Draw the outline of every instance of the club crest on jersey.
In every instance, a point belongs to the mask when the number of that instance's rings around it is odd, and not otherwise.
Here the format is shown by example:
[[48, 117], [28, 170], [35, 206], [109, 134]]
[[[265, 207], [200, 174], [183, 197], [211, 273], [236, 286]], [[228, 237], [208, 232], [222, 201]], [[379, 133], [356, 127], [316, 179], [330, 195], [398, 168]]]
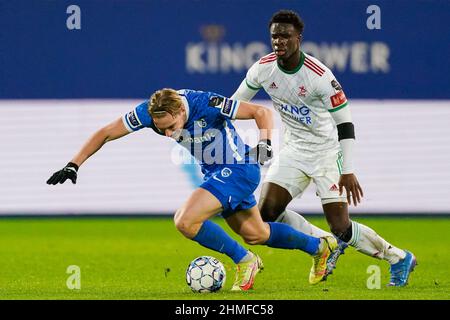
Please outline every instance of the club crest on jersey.
[[228, 177], [232, 174], [232, 170], [226, 167], [227, 168], [222, 169], [221, 172], [222, 177]]
[[298, 95], [302, 97], [305, 97], [307, 92], [307, 88], [306, 90], [305, 86], [300, 86], [299, 89]]

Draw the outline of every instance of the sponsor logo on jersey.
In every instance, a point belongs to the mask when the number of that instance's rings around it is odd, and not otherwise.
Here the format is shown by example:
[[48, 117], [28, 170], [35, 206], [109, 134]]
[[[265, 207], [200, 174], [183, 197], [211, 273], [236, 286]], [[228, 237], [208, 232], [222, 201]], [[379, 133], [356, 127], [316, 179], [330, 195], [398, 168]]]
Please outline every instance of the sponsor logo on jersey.
[[330, 187], [329, 191], [334, 191], [332, 192], [339, 191], [338, 186], [337, 188], [336, 184], [334, 184]]
[[[216, 136], [220, 135], [221, 131], [217, 129], [210, 129], [206, 130], [202, 135], [202, 132], [195, 128], [194, 128], [193, 132], [188, 131], [190, 130], [185, 129], [178, 131], [174, 132], [174, 135], [176, 132], [176, 137], [171, 136], [179, 143], [185, 146], [186, 148], [190, 144], [194, 143], [195, 144], [212, 141]], [[199, 134], [194, 134], [197, 132]]]
[[275, 82], [271, 82], [273, 83], [269, 86], [269, 89], [278, 89], [277, 84], [276, 86]]
[[292, 114], [301, 115], [305, 116], [309, 114], [310, 113], [310, 109], [306, 106], [302, 105], [304, 106], [285, 105], [281, 105], [280, 107], [283, 111], [288, 112]]
[[347, 101], [346, 97], [343, 91], [341, 91], [336, 94], [330, 97], [332, 105], [333, 108], [337, 107], [343, 104]]
[[287, 114], [291, 118], [299, 122], [307, 125], [311, 125], [312, 124], [312, 120], [310, 116], [309, 117], [310, 111], [310, 110], [307, 106], [303, 105], [304, 106], [285, 105], [281, 105], [279, 106], [280, 112]]
[[207, 125], [207, 121], [206, 123], [205, 118], [204, 120], [203, 118], [199, 120], [194, 122], [195, 124], [196, 125], [201, 128], [205, 128]]
[[232, 170], [228, 168], [225, 168], [221, 170], [221, 175], [224, 177], [228, 177], [232, 174]]
[[128, 122], [131, 127], [132, 128], [134, 129], [140, 126], [141, 124], [135, 112], [135, 110], [128, 112], [127, 117]]
[[305, 86], [300, 86], [299, 89], [298, 95], [302, 97], [305, 97], [307, 92], [307, 88], [306, 90]]
[[335, 79], [331, 81], [331, 84], [333, 88], [337, 91], [342, 91], [342, 87], [341, 86], [337, 81], [336, 79]]
[[196, 137], [190, 137], [184, 140], [187, 143], [200, 143], [212, 141], [212, 139], [220, 132], [217, 130], [213, 130], [212, 129], [210, 133], [208, 129], [207, 131], [204, 135]]

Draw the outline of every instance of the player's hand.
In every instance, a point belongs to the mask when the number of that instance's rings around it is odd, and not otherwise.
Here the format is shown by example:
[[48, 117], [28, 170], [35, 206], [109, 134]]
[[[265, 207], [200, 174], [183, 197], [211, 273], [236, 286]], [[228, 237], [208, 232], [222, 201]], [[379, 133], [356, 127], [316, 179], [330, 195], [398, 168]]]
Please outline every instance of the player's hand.
[[265, 162], [269, 161], [272, 157], [273, 155], [271, 143], [271, 140], [265, 139], [267, 140], [262, 140], [253, 148], [248, 152], [248, 155], [253, 156], [253, 158], [257, 159], [257, 160], [260, 165], [264, 165]]
[[343, 191], [344, 187], [345, 188], [348, 202], [350, 206], [352, 202], [352, 198], [354, 206], [357, 206], [358, 202], [359, 204], [363, 195], [363, 191], [356, 177], [353, 173], [350, 174], [343, 174], [340, 176], [339, 185], [339, 195], [342, 195]]
[[64, 168], [56, 172], [47, 180], [47, 184], [54, 185], [60, 183], [60, 184], [64, 183], [67, 179], [71, 180], [73, 184], [76, 184], [77, 177], [78, 165], [74, 163], [70, 162], [64, 167]]

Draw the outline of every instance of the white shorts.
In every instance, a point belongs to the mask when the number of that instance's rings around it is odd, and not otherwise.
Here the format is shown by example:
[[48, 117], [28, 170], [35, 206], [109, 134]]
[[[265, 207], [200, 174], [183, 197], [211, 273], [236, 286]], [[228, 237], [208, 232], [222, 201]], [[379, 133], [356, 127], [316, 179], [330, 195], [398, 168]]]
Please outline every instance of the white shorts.
[[323, 204], [338, 202], [347, 202], [344, 188], [343, 194], [339, 197], [339, 181], [342, 170], [342, 154], [340, 151], [331, 153], [327, 156], [320, 158], [310, 159], [312, 160], [299, 159], [298, 152], [290, 148], [283, 148], [275, 159], [268, 170], [264, 179], [264, 183], [269, 182], [274, 183], [286, 189], [291, 195], [293, 199], [302, 195], [312, 180], [316, 186], [316, 193], [320, 198]]

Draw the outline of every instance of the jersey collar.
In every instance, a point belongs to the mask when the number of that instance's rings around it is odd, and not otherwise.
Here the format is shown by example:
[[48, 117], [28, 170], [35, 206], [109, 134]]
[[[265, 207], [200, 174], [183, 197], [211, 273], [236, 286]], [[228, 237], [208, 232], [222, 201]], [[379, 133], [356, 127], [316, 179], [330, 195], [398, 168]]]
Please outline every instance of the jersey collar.
[[305, 59], [305, 56], [303, 52], [300, 52], [300, 60], [298, 66], [293, 70], [287, 70], [282, 67], [279, 63], [277, 59], [277, 63], [278, 67], [282, 72], [289, 74], [293, 74], [299, 71], [303, 64]]

